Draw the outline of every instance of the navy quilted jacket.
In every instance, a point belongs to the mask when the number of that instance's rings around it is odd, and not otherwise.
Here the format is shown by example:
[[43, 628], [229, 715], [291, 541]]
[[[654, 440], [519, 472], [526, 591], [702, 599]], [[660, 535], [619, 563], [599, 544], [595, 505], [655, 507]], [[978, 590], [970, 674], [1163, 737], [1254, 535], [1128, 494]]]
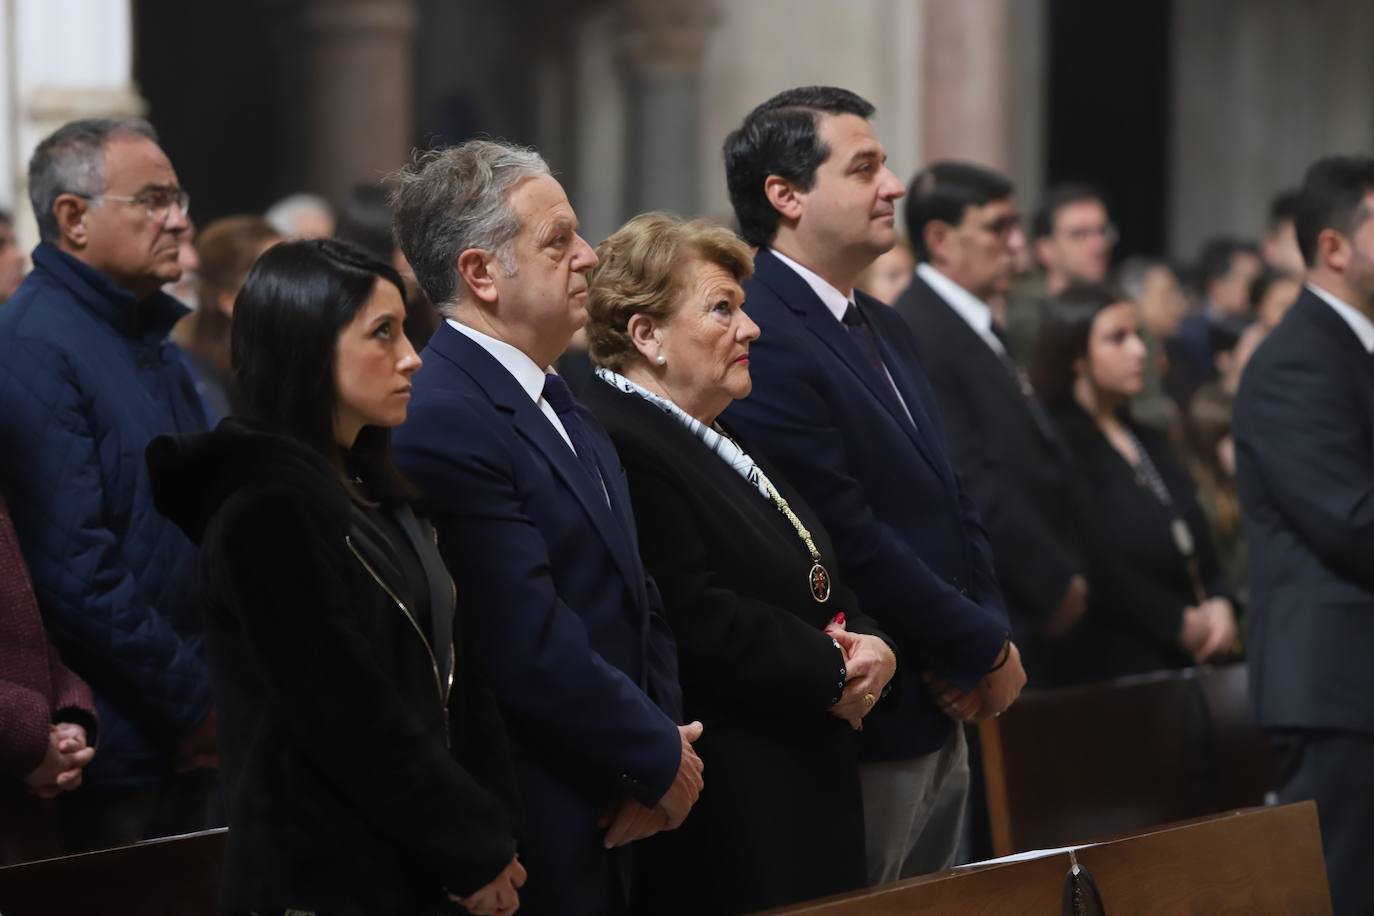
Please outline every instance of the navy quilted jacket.
[[127, 786], [153, 784], [169, 771], [176, 742], [193, 731], [212, 706], [208, 671], [203, 658], [196, 549], [181, 531], [154, 508], [143, 453], [158, 434], [204, 431], [204, 413], [175, 346], [165, 338], [186, 307], [162, 293], [140, 302], [96, 271], [45, 242], [34, 249], [34, 270], [0, 310], [0, 484], [7, 496], [49, 634], [67, 663], [93, 687], [103, 728], [99, 749], [83, 780], [90, 785]]

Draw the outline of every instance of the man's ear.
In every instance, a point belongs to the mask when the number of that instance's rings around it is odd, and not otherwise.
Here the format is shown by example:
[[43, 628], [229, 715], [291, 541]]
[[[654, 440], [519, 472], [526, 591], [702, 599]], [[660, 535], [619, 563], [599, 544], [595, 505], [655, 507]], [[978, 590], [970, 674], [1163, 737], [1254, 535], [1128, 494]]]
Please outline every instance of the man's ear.
[[53, 214], [57, 222], [60, 236], [67, 245], [76, 249], [83, 249], [89, 241], [89, 231], [85, 221], [89, 210], [89, 201], [75, 194], [65, 193], [59, 195], [53, 204]]
[[469, 248], [459, 254], [456, 261], [457, 270], [460, 277], [478, 300], [492, 305], [497, 301], [498, 295], [493, 267], [495, 260], [491, 253], [483, 249]]
[[1350, 244], [1344, 235], [1331, 227], [1320, 231], [1317, 243], [1317, 262], [1337, 272], [1342, 273], [1349, 267], [1351, 249]]
[[779, 175], [770, 175], [765, 179], [764, 189], [766, 198], [771, 206], [780, 213], [783, 218], [794, 221], [800, 219], [803, 208], [801, 196], [792, 183]]

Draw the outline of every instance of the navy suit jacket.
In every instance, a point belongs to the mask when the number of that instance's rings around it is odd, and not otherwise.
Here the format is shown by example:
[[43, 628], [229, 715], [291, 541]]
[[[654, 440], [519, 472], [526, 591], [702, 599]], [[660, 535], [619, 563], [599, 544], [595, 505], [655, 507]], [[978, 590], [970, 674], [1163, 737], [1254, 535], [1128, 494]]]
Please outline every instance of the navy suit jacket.
[[861, 607], [898, 643], [908, 675], [866, 720], [860, 743], [866, 759], [905, 759], [937, 750], [947, 739], [952, 722], [938, 709], [918, 673], [930, 670], [962, 689], [971, 690], [993, 664], [1008, 633], [1007, 615], [995, 575], [987, 535], [949, 460], [943, 427], [909, 331], [900, 317], [876, 300], [856, 291], [857, 303], [875, 332], [886, 365], [910, 417], [858, 345], [800, 275], [764, 249], [757, 255], [754, 276], [744, 283], [747, 311], [763, 332], [751, 348], [752, 394], [728, 408], [724, 419], [762, 446], [816, 511], [835, 543], [843, 576], [858, 595]]
[[680, 701], [674, 646], [659, 613], [659, 596], [642, 568], [624, 473], [610, 440], [591, 414], [580, 408], [606, 489], [591, 478], [562, 437], [508, 371], [480, 346], [444, 322], [424, 352], [424, 365], [415, 378], [408, 420], [393, 437], [397, 463], [424, 492], [423, 505], [436, 526], [441, 550], [458, 586], [458, 608], [510, 730], [528, 833], [520, 847], [530, 878], [521, 894], [522, 912], [613, 913], [624, 906], [617, 855], [604, 849], [596, 821], [611, 803], [628, 795], [653, 806], [676, 776], [680, 754]]
[[1234, 409], [1237, 468], [1242, 508], [1250, 550], [1251, 606], [1247, 612], [1250, 687], [1261, 727], [1278, 729], [1327, 729], [1374, 735], [1374, 670], [1367, 657], [1374, 640], [1374, 358], [1335, 310], [1306, 289], [1246, 365]]

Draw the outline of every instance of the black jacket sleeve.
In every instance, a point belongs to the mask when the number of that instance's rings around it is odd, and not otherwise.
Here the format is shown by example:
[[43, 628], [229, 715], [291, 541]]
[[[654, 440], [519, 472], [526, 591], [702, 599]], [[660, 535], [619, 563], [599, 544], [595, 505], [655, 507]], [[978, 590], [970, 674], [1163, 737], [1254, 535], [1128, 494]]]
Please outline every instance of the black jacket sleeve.
[[1367, 417], [1349, 386], [1360, 382], [1330, 364], [1285, 351], [1246, 372], [1236, 403], [1237, 442], [1286, 522], [1325, 565], [1366, 589], [1374, 589], [1374, 464]]

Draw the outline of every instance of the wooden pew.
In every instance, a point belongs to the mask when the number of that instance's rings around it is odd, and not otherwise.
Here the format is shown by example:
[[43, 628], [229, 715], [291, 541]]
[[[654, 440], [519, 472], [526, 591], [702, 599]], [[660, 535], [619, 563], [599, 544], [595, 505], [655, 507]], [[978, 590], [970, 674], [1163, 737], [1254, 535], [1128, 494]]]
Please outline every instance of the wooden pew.
[[0, 913], [5, 916], [215, 916], [222, 882], [222, 866], [227, 830], [219, 829], [176, 837], [152, 840], [124, 847], [15, 865], [0, 869]]
[[1155, 673], [1096, 686], [1028, 692], [1002, 716], [979, 724], [993, 853], [999, 856], [1026, 849], [1055, 847], [1264, 802], [1267, 791], [1276, 785], [1276, 770], [1269, 742], [1252, 724], [1244, 665]]
[[1061, 913], [1065, 881], [1075, 862], [1092, 874], [1108, 916], [1330, 916], [1331, 909], [1314, 802], [1286, 806], [1241, 810], [1167, 826], [1029, 860], [979, 864], [802, 905], [770, 911], [777, 916], [1055, 916]]

